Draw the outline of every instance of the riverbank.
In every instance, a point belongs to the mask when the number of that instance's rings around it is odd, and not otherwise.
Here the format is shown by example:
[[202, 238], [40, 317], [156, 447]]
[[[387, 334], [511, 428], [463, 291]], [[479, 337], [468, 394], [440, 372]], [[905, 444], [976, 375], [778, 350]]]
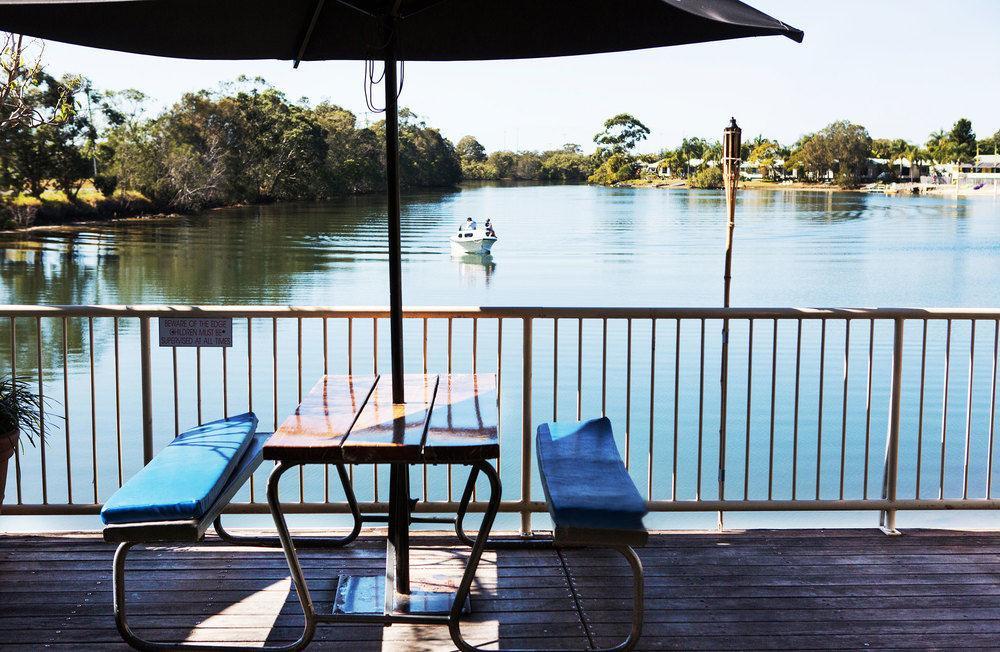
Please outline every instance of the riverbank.
[[[22, 211], [33, 211], [33, 218], [25, 224], [0, 220], [0, 236], [45, 231], [84, 229], [97, 225], [139, 221], [180, 219], [187, 214], [157, 211], [152, 202], [137, 193], [116, 193], [110, 200], [94, 189], [87, 187], [72, 202], [61, 192], [48, 190], [39, 198], [21, 196], [12, 200], [10, 196], [0, 197], [0, 209], [15, 206]], [[740, 188], [746, 190], [788, 191], [825, 193], [865, 193], [874, 191], [864, 188], [845, 188], [837, 185], [794, 182], [774, 182], [752, 180], [740, 182]], [[644, 178], [616, 184], [616, 187], [691, 190], [689, 183], [682, 179]], [[521, 187], [562, 186], [568, 184], [521, 181], [471, 181], [462, 184], [467, 190], [482, 187]], [[929, 186], [920, 193], [928, 196], [947, 197], [956, 196], [956, 187], [952, 185]], [[994, 196], [993, 187], [977, 189], [965, 187], [957, 189], [959, 197]], [[209, 211], [237, 208], [241, 206], [222, 206], [205, 209]], [[906, 195], [912, 194], [897, 190], [883, 194]]]
[[[863, 192], [863, 188], [848, 188], [834, 184], [795, 182], [776, 182], [757, 180], [741, 180], [740, 189], [779, 190], [808, 191], [821, 192]], [[644, 177], [639, 179], [619, 183], [616, 187], [651, 188], [682, 189], [692, 189], [687, 179]]]
[[107, 197], [88, 183], [73, 197], [61, 191], [50, 189], [43, 192], [40, 197], [23, 194], [0, 194], [0, 231], [23, 231], [27, 229], [88, 222], [106, 222], [128, 218], [141, 218], [158, 214], [155, 207], [149, 199], [138, 193], [118, 191]]
[[[774, 182], [759, 180], [741, 180], [740, 189], [750, 190], [799, 191], [829, 193], [875, 193], [900, 196], [921, 195], [936, 197], [1000, 197], [1000, 184], [967, 185], [903, 183], [868, 185], [855, 188], [849, 188], [835, 184], [795, 182], [788, 181]], [[646, 177], [639, 179], [618, 183], [615, 187], [647, 188], [689, 190], [692, 186], [684, 179]]]

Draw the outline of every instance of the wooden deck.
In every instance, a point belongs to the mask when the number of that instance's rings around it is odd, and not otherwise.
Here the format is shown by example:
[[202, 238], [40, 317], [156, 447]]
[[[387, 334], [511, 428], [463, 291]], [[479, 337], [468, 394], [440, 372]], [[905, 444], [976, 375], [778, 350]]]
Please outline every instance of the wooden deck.
[[[909, 531], [896, 538], [871, 530], [658, 533], [641, 553], [646, 570], [646, 623], [640, 649], [983, 648], [1000, 646], [1000, 532]], [[277, 550], [228, 547], [211, 539], [199, 547], [138, 549], [130, 558], [129, 593], [134, 626], [150, 638], [197, 641], [276, 643], [296, 638], [301, 621], [282, 554]], [[590, 644], [607, 645], [628, 630], [628, 569], [618, 556], [597, 551], [486, 552], [473, 598], [474, 615], [464, 629], [469, 639], [495, 647], [586, 649]], [[93, 533], [42, 535], [0, 535], [0, 649], [123, 649], [111, 612], [111, 547]], [[445, 627], [320, 626], [311, 649], [388, 650], [453, 650]], [[347, 549], [301, 553], [317, 602], [329, 605], [338, 573], [378, 573], [384, 566], [384, 543], [376, 537], [365, 537]], [[414, 579], [436, 583], [456, 581], [467, 550], [455, 545], [455, 538], [415, 536]]]

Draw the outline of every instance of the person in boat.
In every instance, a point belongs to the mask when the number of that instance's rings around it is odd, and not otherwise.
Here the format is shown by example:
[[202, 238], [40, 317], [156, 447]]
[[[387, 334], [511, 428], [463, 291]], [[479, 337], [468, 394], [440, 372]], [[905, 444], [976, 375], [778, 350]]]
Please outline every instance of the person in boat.
[[496, 237], [496, 234], [490, 219], [487, 219], [485, 223], [485, 229], [487, 237]]
[[477, 229], [477, 224], [472, 217], [468, 217], [466, 223], [460, 226], [459, 232], [464, 232], [462, 231], [472, 232]]

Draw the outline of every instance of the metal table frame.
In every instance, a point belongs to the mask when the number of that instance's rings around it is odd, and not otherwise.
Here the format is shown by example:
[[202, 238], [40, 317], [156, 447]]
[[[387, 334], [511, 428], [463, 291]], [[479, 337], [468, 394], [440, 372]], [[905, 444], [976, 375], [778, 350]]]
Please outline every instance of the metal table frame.
[[[446, 624], [455, 637], [484, 550], [499, 508], [502, 488], [497, 471], [486, 459], [466, 464], [472, 468], [472, 478], [481, 472], [488, 480], [490, 487], [489, 500], [461, 580], [448, 614], [394, 613], [390, 601], [397, 593], [403, 579], [407, 582], [403, 589], [408, 589], [408, 565], [409, 553], [408, 530], [411, 520], [407, 463], [393, 463], [390, 490], [389, 534], [387, 547], [386, 606], [382, 613], [347, 614], [343, 613], [317, 613], [297, 554], [295, 542], [290, 533], [279, 497], [279, 481], [288, 470], [305, 464], [305, 462], [278, 462], [269, 476], [267, 488], [267, 500], [305, 619], [303, 634], [289, 649], [301, 649], [310, 643], [318, 623], [401, 624]], [[395, 570], [405, 564], [406, 571], [401, 574]]]

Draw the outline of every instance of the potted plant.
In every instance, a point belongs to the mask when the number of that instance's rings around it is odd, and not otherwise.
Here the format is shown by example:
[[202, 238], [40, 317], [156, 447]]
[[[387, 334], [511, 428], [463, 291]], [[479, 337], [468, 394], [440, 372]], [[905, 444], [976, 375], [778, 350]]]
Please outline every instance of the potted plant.
[[36, 436], [40, 436], [40, 419], [41, 401], [25, 380], [11, 376], [2, 376], [0, 380], [0, 505], [3, 504], [9, 461], [15, 450], [22, 435], [34, 446]]

